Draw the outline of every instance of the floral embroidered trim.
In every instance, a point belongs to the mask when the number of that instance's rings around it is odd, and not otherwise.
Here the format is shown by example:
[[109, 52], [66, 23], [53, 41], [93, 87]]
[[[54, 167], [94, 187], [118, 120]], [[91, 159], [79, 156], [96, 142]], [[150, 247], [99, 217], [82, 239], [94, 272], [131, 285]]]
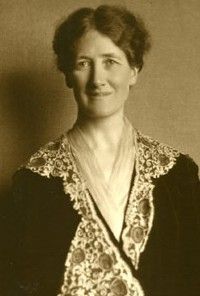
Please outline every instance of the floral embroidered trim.
[[153, 223], [154, 214], [153, 193], [154, 185], [152, 182], [152, 178], [157, 178], [168, 173], [168, 171], [176, 164], [176, 159], [179, 155], [179, 152], [172, 148], [163, 144], [161, 144], [147, 136], [144, 136], [138, 132], [136, 132], [136, 149], [137, 153], [136, 164], [136, 175], [134, 185], [132, 189], [125, 217], [125, 227], [122, 233], [123, 248], [128, 257], [130, 257], [133, 265], [138, 269], [140, 254], [144, 251]]
[[95, 220], [91, 219], [83, 218], [79, 225], [68, 254], [65, 265], [66, 269], [64, 276], [64, 281], [59, 296], [70, 295], [85, 295], [94, 296], [99, 295], [103, 296], [128, 295], [140, 296], [144, 295], [141, 287], [139, 283], [132, 275], [125, 263], [119, 256], [114, 247], [114, 250], [105, 238], [104, 233]]
[[[96, 212], [85, 183], [78, 172], [68, 145], [65, 138], [60, 141], [51, 142], [34, 155], [26, 167], [39, 174], [47, 177], [54, 176], [58, 176], [63, 179], [65, 194], [69, 193], [75, 208], [82, 217], [69, 251], [66, 261], [66, 270], [60, 296], [63, 295], [107, 295], [111, 296], [118, 295], [129, 295], [140, 296], [144, 295], [143, 291], [138, 281], [133, 276], [128, 266], [121, 257], [118, 250], [112, 242], [104, 225]], [[143, 252], [152, 227], [154, 214], [153, 197], [152, 193], [154, 186], [152, 182], [152, 178], [157, 178], [161, 175], [167, 174], [169, 170], [173, 167], [179, 154], [176, 150], [144, 136], [137, 132], [136, 135], [137, 155], [136, 168], [136, 178], [131, 193], [125, 217], [125, 227], [122, 233], [123, 245], [123, 249], [132, 262], [136, 269], [138, 268], [140, 254]]]

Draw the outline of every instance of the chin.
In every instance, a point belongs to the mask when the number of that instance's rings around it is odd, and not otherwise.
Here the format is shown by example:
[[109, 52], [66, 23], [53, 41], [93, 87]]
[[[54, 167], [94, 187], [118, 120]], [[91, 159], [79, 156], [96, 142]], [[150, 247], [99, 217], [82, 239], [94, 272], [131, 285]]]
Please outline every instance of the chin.
[[106, 118], [111, 117], [116, 114], [119, 113], [119, 110], [101, 110], [97, 109], [99, 110], [87, 110], [81, 111], [81, 115], [82, 114], [85, 116], [83, 117], [97, 119], [102, 119]]

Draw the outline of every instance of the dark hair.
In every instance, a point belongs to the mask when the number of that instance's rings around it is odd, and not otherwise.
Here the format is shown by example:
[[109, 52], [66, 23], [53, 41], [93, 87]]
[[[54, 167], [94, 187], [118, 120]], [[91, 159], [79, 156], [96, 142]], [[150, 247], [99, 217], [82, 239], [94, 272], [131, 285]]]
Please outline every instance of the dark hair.
[[128, 61], [130, 65], [136, 67], [141, 70], [143, 66], [143, 57], [150, 47], [149, 35], [142, 21], [137, 16], [137, 18], [130, 12], [126, 8], [117, 6], [101, 5], [97, 9], [87, 8], [82, 8], [70, 14], [66, 20], [60, 24], [56, 30], [53, 42], [53, 47], [54, 51], [57, 56], [57, 66], [59, 70], [65, 74], [70, 70], [73, 64], [74, 56], [74, 49], [76, 41], [83, 36], [83, 34], [92, 29], [94, 29], [107, 36], [119, 47], [125, 52]]

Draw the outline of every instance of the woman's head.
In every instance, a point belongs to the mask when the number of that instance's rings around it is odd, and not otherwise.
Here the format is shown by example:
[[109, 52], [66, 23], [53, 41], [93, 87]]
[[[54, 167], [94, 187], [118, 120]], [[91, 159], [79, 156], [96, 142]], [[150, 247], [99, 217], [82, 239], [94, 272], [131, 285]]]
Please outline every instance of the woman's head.
[[110, 38], [120, 49], [124, 51], [130, 66], [136, 68], [140, 71], [143, 66], [143, 56], [150, 49], [149, 36], [142, 22], [126, 9], [115, 6], [101, 5], [97, 9], [87, 8], [81, 8], [73, 13], [57, 28], [53, 43], [53, 47], [54, 51], [57, 56], [57, 65], [59, 70], [66, 74], [70, 72], [73, 67], [74, 60], [76, 52], [75, 49], [77, 41], [86, 33], [91, 30], [95, 30], [102, 34], [103, 34]]
[[130, 87], [135, 84], [137, 78], [137, 74], [141, 69], [143, 65], [143, 56], [149, 47], [148, 39], [148, 35], [142, 24], [130, 13], [126, 9], [113, 6], [100, 6], [96, 10], [89, 8], [83, 8], [70, 15], [58, 28], [56, 32], [53, 45], [55, 53], [57, 54], [57, 63], [58, 67], [65, 75], [67, 85], [73, 89], [74, 95], [78, 106], [79, 116], [85, 115], [86, 117], [101, 118], [123, 113], [124, 104], [129, 94]]

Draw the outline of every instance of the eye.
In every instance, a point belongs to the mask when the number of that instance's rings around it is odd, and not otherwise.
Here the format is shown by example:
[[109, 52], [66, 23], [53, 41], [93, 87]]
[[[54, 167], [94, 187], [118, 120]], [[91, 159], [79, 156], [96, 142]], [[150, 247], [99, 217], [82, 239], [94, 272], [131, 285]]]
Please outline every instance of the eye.
[[109, 58], [104, 61], [105, 65], [109, 67], [112, 66], [116, 65], [119, 63], [117, 61], [111, 58]]
[[88, 68], [89, 66], [90, 68], [90, 61], [88, 60], [80, 60], [81, 61], [77, 61], [75, 64], [75, 68], [79, 70], [83, 70]]

